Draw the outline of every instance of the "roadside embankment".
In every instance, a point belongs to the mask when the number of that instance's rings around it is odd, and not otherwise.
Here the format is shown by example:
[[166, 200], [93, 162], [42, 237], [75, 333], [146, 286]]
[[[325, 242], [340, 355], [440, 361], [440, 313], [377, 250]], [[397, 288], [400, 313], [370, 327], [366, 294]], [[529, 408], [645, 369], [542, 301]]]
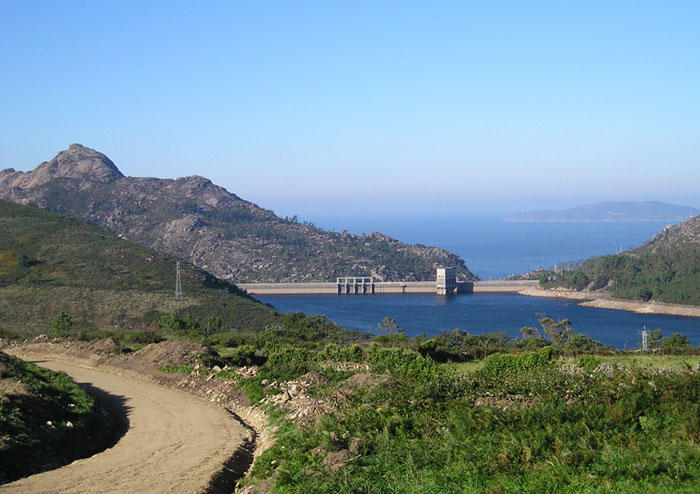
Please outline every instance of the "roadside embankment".
[[139, 351], [128, 354], [113, 353], [115, 344], [111, 339], [94, 342], [60, 341], [37, 341], [9, 344], [3, 350], [29, 360], [52, 362], [41, 364], [65, 371], [80, 383], [87, 383], [123, 400], [128, 410], [129, 430], [116, 446], [104, 452], [65, 467], [35, 475], [1, 487], [0, 491], [15, 492], [204, 492], [210, 493], [231, 492], [237, 479], [243, 475], [253, 460], [271, 440], [264, 413], [251, 407], [233, 381], [178, 374], [166, 374], [157, 370], [162, 366], [179, 365], [190, 362], [206, 348], [192, 342], [166, 342], [150, 345]]
[[578, 301], [580, 306], [614, 310], [620, 310], [644, 314], [656, 314], [671, 315], [689, 317], [700, 317], [700, 307], [689, 306], [677, 304], [669, 304], [655, 301], [647, 302], [619, 299], [612, 298], [609, 293], [601, 292], [578, 291], [562, 289], [555, 289], [549, 290], [538, 288], [528, 288], [519, 292], [522, 295], [537, 297], [562, 299]]

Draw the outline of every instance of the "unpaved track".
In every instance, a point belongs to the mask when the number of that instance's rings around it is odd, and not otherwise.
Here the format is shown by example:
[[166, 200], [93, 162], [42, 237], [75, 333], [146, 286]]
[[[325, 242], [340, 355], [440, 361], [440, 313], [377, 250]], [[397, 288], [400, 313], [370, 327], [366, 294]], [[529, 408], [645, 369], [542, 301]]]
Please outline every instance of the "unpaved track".
[[114, 406], [126, 406], [130, 429], [114, 447], [87, 459], [83, 459], [61, 468], [28, 477], [0, 487], [0, 492], [29, 494], [68, 493], [195, 493], [204, 491], [210, 480], [232, 455], [245, 436], [245, 431], [225, 410], [188, 394], [151, 383], [56, 362], [42, 362], [38, 365], [66, 372], [79, 384], [87, 383], [109, 393]]

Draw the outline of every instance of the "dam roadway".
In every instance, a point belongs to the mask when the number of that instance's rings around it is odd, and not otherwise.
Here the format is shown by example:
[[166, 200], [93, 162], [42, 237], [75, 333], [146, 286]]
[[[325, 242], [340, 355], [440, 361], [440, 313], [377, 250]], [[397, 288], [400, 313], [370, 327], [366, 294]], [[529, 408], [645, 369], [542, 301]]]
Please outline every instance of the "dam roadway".
[[[436, 281], [422, 281], [418, 282], [373, 282], [369, 284], [361, 284], [351, 285], [335, 282], [301, 283], [246, 283], [236, 285], [251, 295], [282, 295], [357, 294], [425, 294], [437, 292]], [[497, 280], [491, 281], [457, 282], [455, 292], [459, 294], [464, 293], [516, 293], [526, 289], [536, 288], [540, 282], [533, 280], [511, 281]]]

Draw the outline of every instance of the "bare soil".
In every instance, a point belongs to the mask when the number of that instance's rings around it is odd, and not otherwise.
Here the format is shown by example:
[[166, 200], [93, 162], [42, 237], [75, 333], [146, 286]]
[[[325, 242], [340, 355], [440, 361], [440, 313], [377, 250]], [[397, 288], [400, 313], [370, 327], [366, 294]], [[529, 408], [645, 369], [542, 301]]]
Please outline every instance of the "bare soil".
[[53, 341], [40, 337], [33, 341], [5, 346], [4, 351], [51, 368], [65, 371], [78, 382], [100, 390], [113, 401], [112, 406], [125, 408], [129, 422], [129, 430], [116, 446], [101, 453], [59, 469], [41, 473], [1, 487], [0, 492], [44, 493], [61, 492], [138, 492], [161, 493], [232, 492], [237, 478], [243, 475], [255, 457], [272, 443], [272, 432], [262, 411], [252, 408], [233, 380], [195, 373], [191, 375], [161, 373], [157, 367], [193, 364], [201, 353], [206, 353], [209, 349], [195, 343], [183, 341], [158, 343], [131, 354], [119, 354], [119, 345], [106, 339], [98, 342]]
[[656, 314], [675, 315], [689, 317], [700, 317], [700, 307], [676, 304], [671, 304], [651, 301], [647, 302], [611, 298], [609, 293], [601, 292], [589, 292], [585, 291], [579, 292], [573, 290], [559, 289], [552, 289], [528, 288], [517, 293], [523, 295], [547, 298], [558, 298], [579, 301], [579, 305], [589, 307], [626, 311], [644, 314]]

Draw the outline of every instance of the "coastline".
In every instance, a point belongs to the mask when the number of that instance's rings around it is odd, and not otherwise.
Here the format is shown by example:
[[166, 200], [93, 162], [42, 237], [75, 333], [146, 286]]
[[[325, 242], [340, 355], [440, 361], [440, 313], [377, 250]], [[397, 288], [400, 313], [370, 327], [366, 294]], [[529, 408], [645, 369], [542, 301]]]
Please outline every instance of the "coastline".
[[561, 289], [553, 290], [547, 290], [539, 288], [529, 288], [518, 292], [519, 294], [527, 296], [564, 299], [578, 301], [580, 306], [616, 310], [620, 310], [642, 314], [656, 314], [671, 315], [687, 317], [700, 317], [700, 307], [664, 303], [655, 301], [647, 302], [619, 299], [612, 299], [608, 293], [582, 292]]

